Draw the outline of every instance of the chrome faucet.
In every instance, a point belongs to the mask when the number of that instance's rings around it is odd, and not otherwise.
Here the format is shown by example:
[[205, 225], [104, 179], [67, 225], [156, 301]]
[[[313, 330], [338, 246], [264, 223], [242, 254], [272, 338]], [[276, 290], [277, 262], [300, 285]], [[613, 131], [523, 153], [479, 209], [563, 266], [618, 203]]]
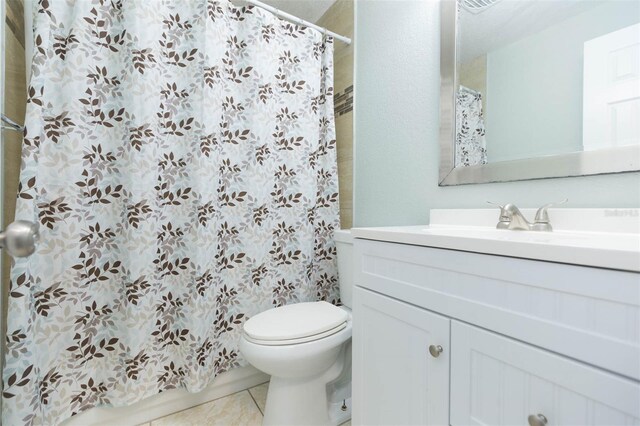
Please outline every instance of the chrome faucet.
[[492, 202], [487, 203], [498, 206], [501, 210], [498, 224], [496, 226], [497, 229], [520, 230], [551, 232], [553, 229], [551, 225], [547, 210], [552, 206], [565, 203], [569, 200], [565, 199], [560, 202], [547, 204], [539, 208], [536, 213], [535, 218], [533, 223], [529, 222], [515, 204], [500, 205]]

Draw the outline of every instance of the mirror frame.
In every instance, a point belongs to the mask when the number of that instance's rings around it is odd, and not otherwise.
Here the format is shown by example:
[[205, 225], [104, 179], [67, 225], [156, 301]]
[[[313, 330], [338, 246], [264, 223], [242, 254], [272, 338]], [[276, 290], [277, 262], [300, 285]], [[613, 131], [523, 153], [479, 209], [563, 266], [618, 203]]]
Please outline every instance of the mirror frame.
[[439, 186], [443, 186], [550, 178], [630, 172], [640, 170], [640, 145], [636, 145], [592, 151], [585, 151], [498, 162], [466, 167], [454, 168], [455, 118], [455, 98], [458, 85], [457, 55], [458, 15], [458, 0], [441, 0], [440, 5], [440, 69], [441, 79], [440, 102], [440, 147]]

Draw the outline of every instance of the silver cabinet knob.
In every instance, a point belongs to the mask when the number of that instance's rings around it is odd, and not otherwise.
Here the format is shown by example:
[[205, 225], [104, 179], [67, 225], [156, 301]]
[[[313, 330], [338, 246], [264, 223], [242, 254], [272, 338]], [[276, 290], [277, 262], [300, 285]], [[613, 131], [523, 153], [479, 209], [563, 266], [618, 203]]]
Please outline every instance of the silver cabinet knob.
[[538, 414], [534, 415], [533, 414], [528, 416], [528, 422], [529, 426], [543, 426], [547, 425], [548, 421], [546, 417], [542, 414]]
[[443, 351], [443, 347], [440, 345], [430, 345], [429, 347], [429, 351], [431, 355], [435, 358], [438, 358]]

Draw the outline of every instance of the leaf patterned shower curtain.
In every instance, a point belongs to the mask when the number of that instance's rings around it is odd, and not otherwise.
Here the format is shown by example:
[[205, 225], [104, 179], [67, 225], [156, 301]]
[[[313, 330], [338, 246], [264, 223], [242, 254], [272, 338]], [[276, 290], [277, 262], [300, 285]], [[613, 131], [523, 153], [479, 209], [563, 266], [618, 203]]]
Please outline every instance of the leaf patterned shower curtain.
[[461, 85], [456, 95], [456, 103], [455, 107], [456, 117], [455, 154], [454, 161], [455, 167], [463, 167], [487, 164], [487, 150], [486, 146], [484, 118], [482, 104], [482, 93]]
[[219, 373], [244, 364], [236, 346], [246, 318], [272, 307], [300, 301], [323, 300], [338, 303], [335, 245], [331, 234], [339, 226], [332, 77], [332, 40], [313, 30], [290, 24], [254, 7], [237, 8], [225, 0], [81, 0], [74, 2], [41, 0], [35, 15], [35, 52], [30, 85], [17, 218], [39, 221], [42, 241], [35, 255], [16, 261], [13, 268], [9, 302], [6, 361], [4, 369], [3, 424], [55, 424], [94, 405], [126, 405], [159, 392], [178, 387], [199, 392]]

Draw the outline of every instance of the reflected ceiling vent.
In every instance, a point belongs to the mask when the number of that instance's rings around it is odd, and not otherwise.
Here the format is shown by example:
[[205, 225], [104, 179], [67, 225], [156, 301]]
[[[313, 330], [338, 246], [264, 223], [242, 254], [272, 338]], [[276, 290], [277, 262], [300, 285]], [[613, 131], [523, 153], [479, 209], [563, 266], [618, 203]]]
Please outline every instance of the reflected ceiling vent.
[[493, 5], [499, 2], [501, 0], [460, 0], [460, 3], [464, 9], [475, 14], [480, 13], [486, 10]]

